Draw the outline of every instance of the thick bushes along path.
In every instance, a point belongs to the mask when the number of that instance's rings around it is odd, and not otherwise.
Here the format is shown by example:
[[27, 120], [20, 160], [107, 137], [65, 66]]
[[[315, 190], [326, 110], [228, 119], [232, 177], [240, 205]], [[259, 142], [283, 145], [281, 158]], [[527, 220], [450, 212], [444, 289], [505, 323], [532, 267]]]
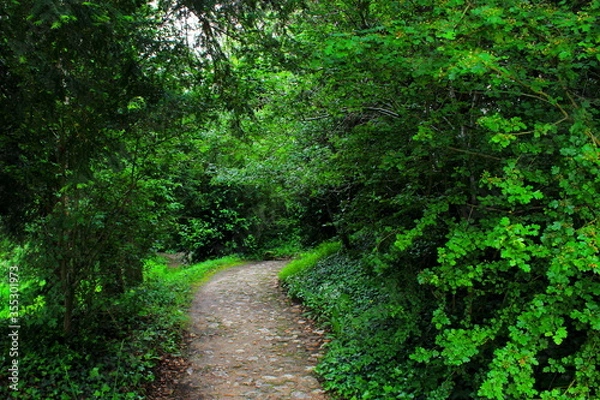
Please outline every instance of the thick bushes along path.
[[226, 270], [217, 274], [197, 291], [190, 312], [192, 320], [192, 337], [188, 350], [190, 365], [184, 373], [174, 398], [186, 400], [239, 399], [283, 400], [288, 399], [327, 399], [312, 371], [320, 354], [323, 332], [314, 329], [302, 316], [299, 306], [292, 305], [281, 292], [277, 279], [277, 273], [286, 263], [277, 261], [270, 261], [244, 265]]

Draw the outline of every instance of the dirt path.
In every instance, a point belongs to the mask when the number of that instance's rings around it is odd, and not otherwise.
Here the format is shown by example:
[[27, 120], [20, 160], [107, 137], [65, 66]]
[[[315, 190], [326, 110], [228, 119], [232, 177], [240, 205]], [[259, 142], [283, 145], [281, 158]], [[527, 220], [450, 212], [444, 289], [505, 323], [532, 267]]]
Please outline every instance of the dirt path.
[[323, 332], [314, 329], [302, 316], [299, 306], [292, 305], [282, 294], [277, 282], [277, 273], [286, 263], [277, 261], [268, 261], [240, 266], [219, 273], [197, 291], [190, 313], [193, 320], [189, 357], [191, 363], [180, 383], [176, 398], [184, 400], [240, 399], [282, 400], [289, 399], [306, 399], [323, 400], [327, 399], [312, 371], [320, 354]]

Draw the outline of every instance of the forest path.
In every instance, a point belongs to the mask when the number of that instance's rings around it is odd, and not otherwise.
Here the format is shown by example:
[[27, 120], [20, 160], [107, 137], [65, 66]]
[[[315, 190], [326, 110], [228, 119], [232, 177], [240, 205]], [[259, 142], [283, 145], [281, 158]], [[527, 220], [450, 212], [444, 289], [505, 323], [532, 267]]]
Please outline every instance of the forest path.
[[278, 286], [277, 273], [286, 263], [279, 261], [266, 261], [242, 265], [220, 272], [198, 289], [190, 311], [192, 321], [190, 342], [188, 348], [189, 367], [180, 382], [175, 398], [185, 400], [242, 399], [280, 400], [291, 399], [306, 399], [323, 400], [328, 399], [312, 371], [319, 357], [323, 340], [323, 332], [316, 330], [302, 316], [300, 306], [291, 304]]

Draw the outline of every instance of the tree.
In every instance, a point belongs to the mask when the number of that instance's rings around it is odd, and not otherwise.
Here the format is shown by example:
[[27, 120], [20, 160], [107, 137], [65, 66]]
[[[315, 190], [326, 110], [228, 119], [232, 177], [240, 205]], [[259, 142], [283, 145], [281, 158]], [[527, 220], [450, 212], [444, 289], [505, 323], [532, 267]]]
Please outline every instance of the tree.
[[[174, 60], [185, 48], [158, 40], [159, 33], [163, 33], [156, 10], [140, 1], [118, 1], [99, 4], [88, 2], [56, 2], [46, 0], [9, 3], [0, 18], [2, 36], [2, 138], [2, 196], [4, 225], [13, 232], [27, 235], [33, 250], [31, 261], [39, 278], [47, 280], [57, 306], [60, 298], [64, 333], [70, 334], [77, 304], [92, 302], [95, 293], [108, 287], [118, 291], [141, 280], [140, 256], [150, 248], [149, 236], [161, 214], [155, 202], [164, 195], [164, 187], [145, 164], [161, 143], [173, 136], [173, 131], [162, 128], [180, 115], [174, 90], [182, 79], [164, 75], [165, 59]], [[160, 113], [162, 118], [152, 118], [153, 113]], [[182, 62], [179, 71], [186, 69]]]
[[340, 195], [334, 221], [349, 245], [363, 255], [373, 272], [387, 275], [396, 268], [397, 280], [416, 279], [431, 290], [431, 299], [438, 304], [430, 322], [438, 331], [412, 345], [413, 360], [429, 364], [421, 382], [404, 390], [439, 398], [462, 396], [493, 398], [571, 398], [595, 396], [598, 376], [588, 365], [599, 363], [594, 351], [598, 342], [597, 228], [598, 178], [597, 96], [598, 88], [597, 22], [598, 2], [539, 2], [458, 2], [335, 1], [311, 3], [290, 28], [299, 44], [289, 48], [303, 55], [302, 76], [312, 87], [293, 98], [288, 108], [310, 113], [303, 125], [304, 151], [318, 144], [328, 149], [307, 163], [324, 166], [320, 177], [335, 176], [330, 190]]

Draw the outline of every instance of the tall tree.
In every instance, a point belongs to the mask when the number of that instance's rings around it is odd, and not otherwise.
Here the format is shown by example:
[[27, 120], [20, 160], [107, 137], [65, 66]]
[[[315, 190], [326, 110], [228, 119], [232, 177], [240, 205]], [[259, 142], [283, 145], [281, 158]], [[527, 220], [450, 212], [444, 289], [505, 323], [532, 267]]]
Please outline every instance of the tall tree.
[[[141, 264], [133, 257], [148, 247], [149, 223], [153, 210], [147, 206], [159, 195], [148, 190], [145, 163], [155, 147], [165, 140], [165, 124], [178, 114], [173, 94], [177, 80], [163, 73], [169, 61], [177, 58], [183, 47], [159, 38], [159, 33], [170, 34], [162, 26], [161, 16], [156, 9], [140, 1], [114, 1], [101, 3], [72, 1], [33, 0], [7, 3], [0, 16], [2, 81], [1, 107], [2, 135], [1, 173], [2, 221], [9, 230], [22, 234], [28, 232], [38, 276], [46, 278], [52, 289], [55, 302], [61, 299], [65, 333], [70, 333], [77, 301], [90, 296], [104, 286], [119, 290], [140, 279]], [[154, 113], [167, 110], [161, 120], [151, 117]]]

